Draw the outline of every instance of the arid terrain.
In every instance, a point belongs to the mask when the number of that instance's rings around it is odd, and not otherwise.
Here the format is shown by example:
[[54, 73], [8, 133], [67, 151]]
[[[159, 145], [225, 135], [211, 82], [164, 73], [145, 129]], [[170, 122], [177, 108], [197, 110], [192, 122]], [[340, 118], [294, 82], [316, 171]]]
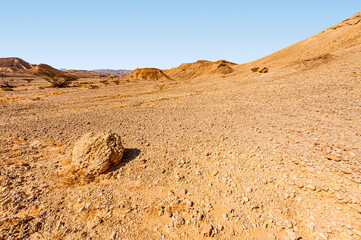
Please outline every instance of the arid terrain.
[[[49, 83], [37, 75], [30, 83], [20, 76], [6, 77], [15, 88], [0, 93], [0, 239], [255, 239], [274, 239], [287, 240], [308, 239], [361, 240], [361, 12], [318, 34], [271, 55], [253, 62], [239, 65], [222, 60], [216, 62], [200, 61], [166, 70], [148, 69], [137, 69], [125, 77], [82, 77], [67, 88], [50, 88]], [[90, 131], [97, 132], [110, 131], [121, 136], [125, 149], [122, 162], [99, 175], [85, 177], [71, 171], [72, 151], [76, 140]], [[26, 70], [35, 68], [25, 62]]]

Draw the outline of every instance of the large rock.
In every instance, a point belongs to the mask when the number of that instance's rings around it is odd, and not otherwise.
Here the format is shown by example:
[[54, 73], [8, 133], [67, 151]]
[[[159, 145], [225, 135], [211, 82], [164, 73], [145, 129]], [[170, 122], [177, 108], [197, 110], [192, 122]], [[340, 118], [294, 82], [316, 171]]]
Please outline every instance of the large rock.
[[116, 134], [108, 132], [101, 132], [97, 133], [91, 132], [86, 134], [77, 141], [73, 149], [73, 156], [71, 164], [75, 171], [77, 171], [87, 175], [96, 175], [104, 172], [112, 165], [118, 164], [122, 160], [124, 149], [122, 145], [121, 138]]

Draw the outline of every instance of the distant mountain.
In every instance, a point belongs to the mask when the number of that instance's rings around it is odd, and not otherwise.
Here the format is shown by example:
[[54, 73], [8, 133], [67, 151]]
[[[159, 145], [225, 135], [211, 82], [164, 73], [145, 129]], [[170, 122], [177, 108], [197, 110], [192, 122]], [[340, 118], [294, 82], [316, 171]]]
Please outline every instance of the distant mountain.
[[85, 70], [76, 70], [72, 69], [64, 71], [70, 74], [82, 78], [96, 78], [112, 76], [109, 74], [104, 74], [93, 71]]
[[100, 73], [103, 73], [117, 75], [128, 75], [131, 71], [132, 70], [127, 70], [121, 69], [117, 70], [109, 69], [95, 69], [97, 70], [92, 70], [92, 71]]
[[31, 64], [19, 58], [15, 57], [12, 57], [8, 58], [0, 58], [0, 71], [1, 73], [10, 74], [25, 74], [38, 75], [36, 76], [42, 75], [45, 73], [52, 73], [59, 76], [67, 75], [61, 71], [50, 66], [46, 64]]
[[29, 63], [19, 58], [13, 57], [9, 57], [11, 58], [0, 58], [0, 72], [15, 73], [16, 73], [28, 70], [34, 67], [35, 65]]

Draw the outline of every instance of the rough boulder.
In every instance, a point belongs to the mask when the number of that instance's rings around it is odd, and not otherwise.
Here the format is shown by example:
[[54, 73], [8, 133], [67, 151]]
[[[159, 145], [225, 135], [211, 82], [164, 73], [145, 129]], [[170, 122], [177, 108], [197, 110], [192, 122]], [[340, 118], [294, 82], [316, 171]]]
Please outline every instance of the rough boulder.
[[109, 132], [100, 132], [98, 133], [90, 132], [81, 137], [75, 144], [73, 151], [73, 156], [71, 164], [74, 170], [82, 173], [88, 175], [95, 175], [103, 173], [105, 171], [112, 165], [118, 164], [122, 160], [124, 149], [119, 135]]

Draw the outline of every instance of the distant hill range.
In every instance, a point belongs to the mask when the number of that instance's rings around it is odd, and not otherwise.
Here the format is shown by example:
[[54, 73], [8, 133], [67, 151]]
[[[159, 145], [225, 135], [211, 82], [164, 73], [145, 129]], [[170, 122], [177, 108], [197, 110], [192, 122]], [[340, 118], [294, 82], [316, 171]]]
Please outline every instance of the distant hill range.
[[117, 75], [128, 75], [131, 71], [132, 70], [127, 70], [121, 69], [117, 70], [109, 69], [95, 69], [97, 70], [92, 70], [92, 71], [100, 73], [103, 73]]
[[11, 73], [15, 73], [21, 71], [25, 71], [29, 70], [35, 66], [19, 58], [0, 58], [0, 71], [2, 72]]
[[98, 72], [85, 70], [77, 70], [72, 69], [63, 71], [65, 72], [72, 75], [76, 76], [80, 78], [95, 78], [106, 77], [110, 76], [107, 74], [103, 74], [106, 76], [102, 76], [104, 75], [99, 73]]
[[7, 58], [0, 58], [0, 72], [9, 76], [22, 75], [32, 75], [37, 76], [44, 75], [44, 73], [52, 73], [59, 76], [70, 75], [76, 76], [82, 78], [95, 78], [108, 77], [116, 75], [123, 76], [128, 74], [132, 71], [126, 70], [120, 70], [102, 69], [94, 71], [82, 70], [71, 70], [63, 69], [59, 70], [52, 67], [46, 64], [32, 64], [25, 61], [19, 58], [15, 57], [11, 57]]
[[[225, 60], [221, 60], [213, 62], [205, 60], [200, 60], [193, 63], [185, 63], [170, 69], [142, 68], [138, 68], [132, 71], [128, 70], [97, 69], [92, 71], [84, 70], [67, 70], [62, 72], [45, 64], [41, 64], [37, 65], [28, 63], [19, 58], [0, 58], [0, 72], [8, 74], [26, 74], [39, 75], [45, 72], [51, 72], [57, 74], [69, 74], [80, 77], [100, 78], [113, 77], [117, 74], [119, 78], [129, 79], [146, 80], [187, 80], [206, 77], [247, 74], [254, 74], [254, 76], [263, 72], [257, 70], [258, 68], [272, 71], [276, 69], [293, 66], [296, 69], [308, 69], [328, 62], [336, 58], [339, 51], [356, 47], [361, 46], [361, 12], [317, 34], [265, 57], [251, 62], [239, 65]], [[254, 68], [256, 73], [252, 73]]]
[[64, 72], [61, 71], [50, 66], [46, 64], [31, 64], [19, 58], [13, 57], [9, 57], [11, 58], [0, 58], [0, 72], [6, 74], [15, 74], [36, 75], [42, 75], [45, 73], [52, 73], [56, 75], [64, 75]]

